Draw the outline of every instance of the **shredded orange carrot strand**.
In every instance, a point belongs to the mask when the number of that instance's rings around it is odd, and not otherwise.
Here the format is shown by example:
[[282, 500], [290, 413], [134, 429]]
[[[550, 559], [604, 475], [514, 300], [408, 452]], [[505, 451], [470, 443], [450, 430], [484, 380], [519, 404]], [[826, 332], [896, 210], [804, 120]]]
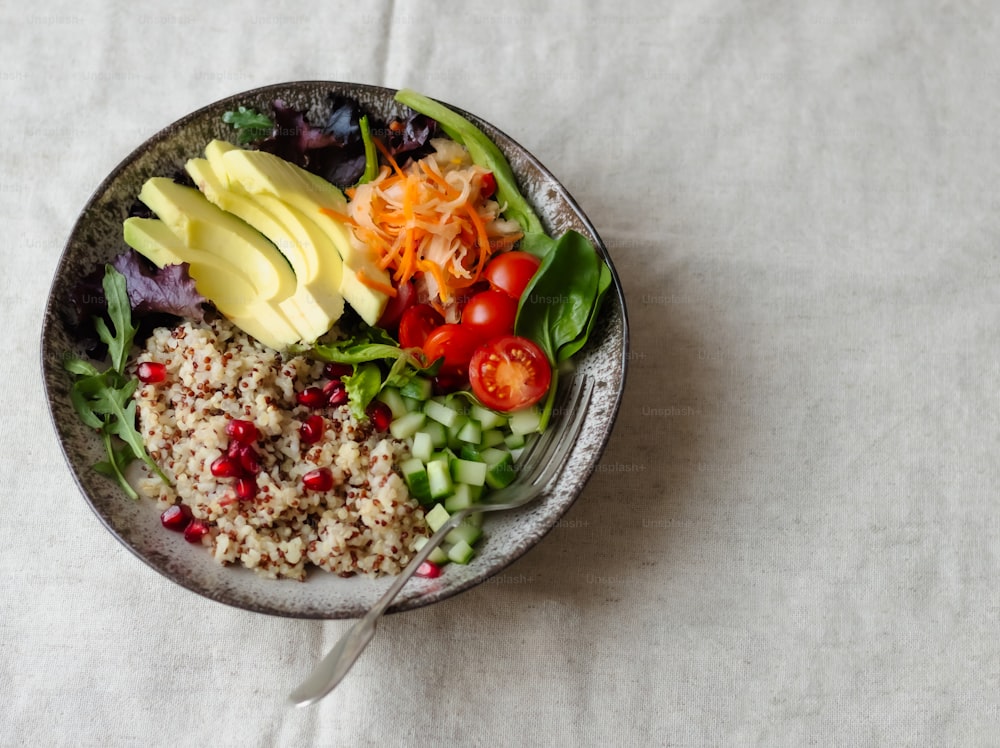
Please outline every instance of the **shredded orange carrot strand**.
[[390, 297], [397, 297], [397, 290], [390, 284], [382, 283], [367, 276], [363, 269], [356, 270], [356, 278], [364, 285], [374, 290], [379, 291]]
[[354, 223], [354, 220], [348, 215], [327, 207], [320, 207], [319, 211], [323, 214], [334, 218], [345, 223]]
[[479, 184], [481, 169], [457, 161], [439, 162], [432, 156], [410, 163], [403, 170], [382, 142], [375, 140], [389, 167], [383, 167], [375, 179], [350, 191], [350, 225], [357, 239], [374, 251], [377, 266], [389, 271], [395, 285], [420, 275], [427, 279], [432, 295], [444, 305], [451, 303], [461, 291], [477, 282], [490, 258], [516, 232], [509, 222], [498, 221], [499, 206], [480, 197]]
[[376, 147], [382, 154], [390, 164], [397, 175], [402, 176], [402, 171], [394, 158], [379, 138], [373, 138], [373, 141]]

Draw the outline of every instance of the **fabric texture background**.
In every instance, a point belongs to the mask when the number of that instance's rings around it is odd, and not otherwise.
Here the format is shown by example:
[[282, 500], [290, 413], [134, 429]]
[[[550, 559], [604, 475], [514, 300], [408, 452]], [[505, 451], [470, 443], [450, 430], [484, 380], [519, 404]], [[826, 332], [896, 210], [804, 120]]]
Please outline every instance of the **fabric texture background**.
[[[146, 5], [112, 1], [19, 3], [0, 10], [0, 92], [5, 124], [0, 152], [0, 222], [6, 233], [0, 288], [8, 339], [0, 363], [0, 600], [0, 745], [512, 745], [988, 745], [1000, 742], [1000, 525], [997, 512], [998, 378], [1000, 184], [1000, 10], [992, 3], [695, 0], [476, 4], [420, 1], [345, 4], [192, 2]], [[429, 608], [390, 617], [342, 687], [314, 708], [290, 709], [284, 698], [350, 624], [279, 619], [225, 607], [175, 586], [133, 558], [101, 525], [77, 490], [48, 421], [39, 368], [39, 329], [51, 277], [78, 212], [106, 173], [147, 137], [192, 109], [260, 84], [322, 78], [413, 88], [485, 117], [529, 148], [575, 195], [608, 245], [626, 290], [633, 337], [628, 387], [616, 428], [596, 474], [566, 518], [537, 547], [489, 583]]]

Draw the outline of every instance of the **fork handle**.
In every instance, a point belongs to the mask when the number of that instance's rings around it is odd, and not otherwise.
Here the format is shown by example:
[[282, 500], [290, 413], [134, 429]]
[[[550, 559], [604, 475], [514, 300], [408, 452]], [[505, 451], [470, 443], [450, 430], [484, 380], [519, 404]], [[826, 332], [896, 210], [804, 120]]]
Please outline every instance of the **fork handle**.
[[317, 702], [338, 685], [359, 657], [374, 636], [378, 620], [393, 601], [407, 581], [412, 577], [419, 567], [443, 541], [446, 535], [471, 513], [471, 509], [463, 509], [450, 517], [434, 534], [399, 575], [373, 607], [344, 634], [330, 652], [323, 658], [306, 679], [290, 694], [289, 699], [298, 706], [305, 706]]

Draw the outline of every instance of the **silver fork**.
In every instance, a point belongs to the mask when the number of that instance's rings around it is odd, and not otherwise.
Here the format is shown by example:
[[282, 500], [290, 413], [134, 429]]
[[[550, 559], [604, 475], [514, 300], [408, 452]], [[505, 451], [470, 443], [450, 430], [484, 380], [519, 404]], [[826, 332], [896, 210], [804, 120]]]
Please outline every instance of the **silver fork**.
[[562, 418], [568, 419], [562, 429], [548, 428], [531, 446], [519, 465], [521, 476], [515, 483], [492, 494], [490, 503], [477, 504], [452, 514], [448, 521], [436, 531], [373, 607], [347, 631], [307, 678], [288, 696], [298, 707], [316, 703], [340, 683], [373, 637], [379, 619], [406, 583], [450, 531], [456, 527], [468, 516], [476, 512], [505, 511], [523, 506], [539, 496], [553, 479], [562, 472], [563, 462], [579, 434], [593, 393], [593, 379], [583, 374], [574, 378], [563, 401]]

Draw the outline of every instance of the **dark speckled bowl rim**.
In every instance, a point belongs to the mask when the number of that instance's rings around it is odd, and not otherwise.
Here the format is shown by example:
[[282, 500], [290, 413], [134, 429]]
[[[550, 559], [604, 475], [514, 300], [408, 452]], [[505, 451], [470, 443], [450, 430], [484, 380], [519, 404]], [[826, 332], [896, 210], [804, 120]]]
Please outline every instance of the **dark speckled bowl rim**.
[[[618, 388], [605, 394], [615, 397], [609, 420], [582, 474], [577, 491], [560, 508], [540, 534], [514, 546], [504, 558], [475, 576], [454, 585], [394, 604], [386, 612], [393, 613], [414, 609], [446, 599], [478, 585], [502, 571], [525, 554], [547, 535], [574, 503], [587, 485], [609, 440], [620, 409], [627, 376], [630, 339], [627, 309], [620, 279], [609, 252], [593, 224], [559, 180], [529, 151], [501, 130], [473, 114], [445, 102], [440, 102], [479, 125], [510, 141], [510, 147], [519, 150], [519, 156], [545, 177], [556, 196], [565, 204], [595, 241], [596, 248], [611, 270], [613, 282], [604, 302], [605, 314], [610, 304], [617, 304], [622, 332], [621, 357], [618, 367]], [[48, 340], [50, 327], [57, 323], [53, 292], [84, 217], [121, 176], [123, 171], [154, 146], [175, 137], [177, 133], [221, 106], [236, 106], [252, 97], [266, 96], [278, 98], [300, 88], [324, 86], [352, 95], [359, 92], [374, 96], [394, 96], [397, 89], [365, 84], [334, 81], [304, 80], [265, 85], [224, 97], [201, 107], [164, 127], [135, 148], [103, 179], [88, 199], [75, 222], [57, 264], [44, 310], [40, 349], [40, 362], [44, 379], [49, 351]], [[99, 520], [117, 540], [145, 564], [173, 582], [204, 597], [240, 609], [282, 617], [324, 620], [360, 617], [368, 610], [364, 605], [332, 612], [294, 611], [229, 599], [222, 595], [194, 584], [184, 576], [170, 573], [125, 540], [91, 498], [76, 469], [59, 430], [55, 408], [46, 381], [46, 398], [49, 414], [61, 451], [79, 490]], [[288, 581], [270, 581], [271, 584], [288, 584]]]

